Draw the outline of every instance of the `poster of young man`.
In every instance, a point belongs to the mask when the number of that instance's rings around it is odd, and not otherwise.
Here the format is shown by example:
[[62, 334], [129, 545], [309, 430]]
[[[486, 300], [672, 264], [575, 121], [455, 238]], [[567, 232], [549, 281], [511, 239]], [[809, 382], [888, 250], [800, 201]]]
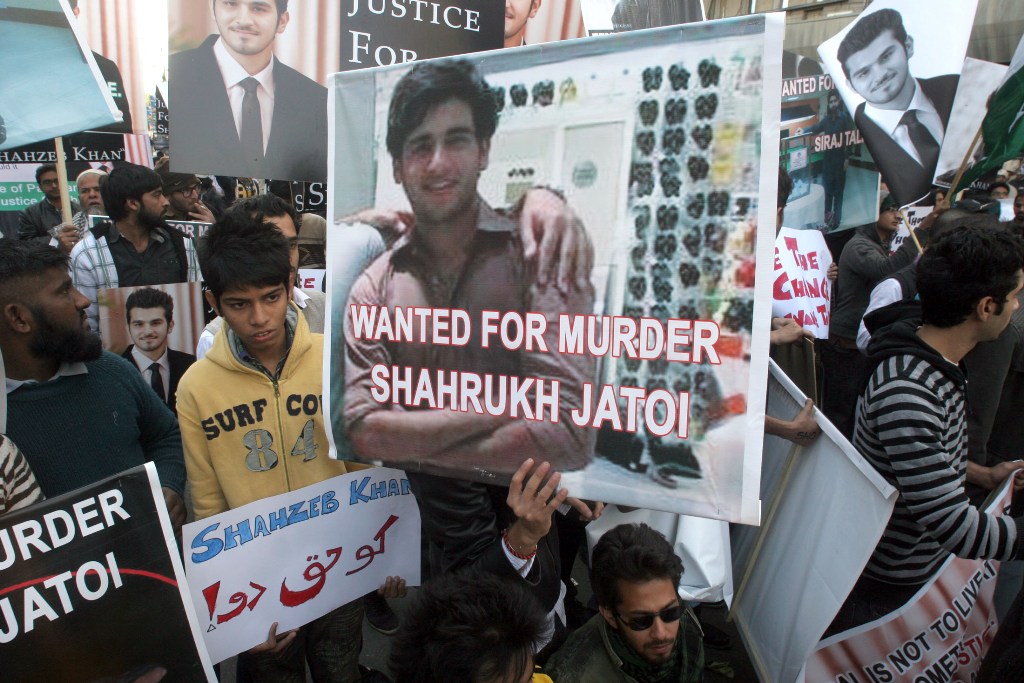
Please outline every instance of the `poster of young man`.
[[120, 116], [91, 51], [83, 38], [67, 0], [21, 0], [0, 3], [0, 61], [3, 65], [3, 102], [0, 108], [1, 151], [19, 146], [109, 124], [118, 120]]
[[216, 681], [197, 621], [155, 469], [151, 463], [69, 493], [0, 517], [0, 652], [5, 680], [22, 681], [36, 680], [78, 682], [110, 681]]
[[698, 22], [706, 19], [704, 4], [702, 0], [578, 0], [582, 5], [584, 20], [588, 35], [598, 35], [607, 33], [660, 27], [685, 23]]
[[174, 411], [176, 406], [176, 393], [179, 381], [189, 367], [196, 361], [195, 350], [205, 325], [204, 308], [200, 283], [178, 283], [140, 287], [131, 287], [103, 290], [99, 293], [100, 323], [100, 334], [107, 349], [120, 355], [136, 367], [161, 399]]
[[[340, 225], [328, 246], [329, 357], [347, 359], [324, 368], [334, 455], [430, 473], [501, 483], [531, 454], [551, 461], [575, 496], [733, 520], [756, 521], [759, 466], [770, 295], [769, 278], [754, 279], [755, 267], [771, 272], [773, 207], [759, 205], [758, 197], [775, 196], [775, 155], [762, 161], [759, 145], [775, 145], [780, 90], [780, 24], [773, 16], [689, 26], [446, 60], [335, 75], [330, 217], [335, 221], [368, 207], [406, 212], [417, 226], [385, 252], [381, 236], [366, 224]], [[594, 267], [574, 287], [541, 283], [535, 262], [526, 257], [513, 213], [527, 189], [556, 186], [582, 222], [595, 251]]]
[[886, 183], [899, 205], [908, 205], [923, 199], [929, 192], [947, 127], [973, 23], [978, 0], [944, 0], [923, 4], [907, 0], [880, 0], [867, 7], [854, 22], [819, 47], [818, 52], [861, 133]]

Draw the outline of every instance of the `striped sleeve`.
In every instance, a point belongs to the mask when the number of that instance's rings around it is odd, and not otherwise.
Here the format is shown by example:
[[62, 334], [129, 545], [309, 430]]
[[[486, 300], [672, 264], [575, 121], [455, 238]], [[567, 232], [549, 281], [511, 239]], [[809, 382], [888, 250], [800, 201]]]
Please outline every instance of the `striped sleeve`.
[[7, 436], [0, 435], [0, 488], [0, 514], [27, 507], [43, 499], [42, 492], [28, 463], [24, 456], [14, 443]]
[[986, 514], [970, 504], [964, 490], [967, 440], [965, 392], [953, 381], [925, 360], [909, 356], [896, 356], [882, 363], [876, 370], [859, 407], [856, 446], [900, 492], [891, 520], [869, 564], [869, 571], [884, 579], [906, 581], [925, 580], [950, 553], [967, 558], [1011, 559], [1017, 547], [1017, 526], [1012, 518]]

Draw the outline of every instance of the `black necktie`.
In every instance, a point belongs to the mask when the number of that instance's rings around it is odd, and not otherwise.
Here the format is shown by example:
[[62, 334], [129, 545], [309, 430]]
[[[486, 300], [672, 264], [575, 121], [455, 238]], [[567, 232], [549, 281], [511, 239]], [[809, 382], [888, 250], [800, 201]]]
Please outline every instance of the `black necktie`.
[[240, 140], [246, 160], [258, 163], [263, 160], [263, 137], [261, 109], [257, 94], [259, 83], [255, 78], [249, 77], [239, 83], [245, 92], [243, 96]]
[[166, 398], [164, 386], [160, 371], [160, 367], [159, 363], [153, 363], [149, 369], [151, 373], [150, 382], [152, 388], [162, 401], [166, 402]]
[[901, 119], [901, 124], [906, 126], [909, 136], [925, 169], [934, 169], [938, 160], [939, 150], [939, 145], [926, 126], [920, 122], [917, 116], [917, 110], [908, 110]]

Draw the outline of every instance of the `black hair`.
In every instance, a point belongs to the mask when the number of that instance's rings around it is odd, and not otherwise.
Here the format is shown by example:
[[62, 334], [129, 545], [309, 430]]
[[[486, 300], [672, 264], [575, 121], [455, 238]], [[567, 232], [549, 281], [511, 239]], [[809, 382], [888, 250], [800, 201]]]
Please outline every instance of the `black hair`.
[[56, 165], [51, 163], [47, 163], [40, 166], [36, 169], [35, 173], [35, 177], [37, 185], [39, 185], [41, 181], [41, 176], [46, 173], [52, 172], [56, 173], [57, 171]]
[[1004, 188], [1008, 193], [1011, 191], [1010, 185], [1007, 183], [1002, 181], [998, 181], [993, 183], [989, 186], [989, 193], [990, 193], [997, 188], [1000, 187]]
[[67, 271], [69, 264], [69, 257], [56, 248], [34, 241], [22, 241], [14, 239], [0, 239], [0, 303], [10, 303], [11, 289], [19, 280], [42, 275], [52, 269], [59, 268]]
[[106, 182], [101, 185], [101, 194], [105, 209], [109, 217], [114, 221], [123, 220], [129, 213], [125, 205], [129, 198], [140, 202], [143, 195], [154, 190], [162, 187], [162, 179], [154, 170], [140, 165], [126, 163], [115, 168], [108, 174]]
[[289, 287], [291, 273], [290, 250], [288, 241], [273, 224], [265, 222], [262, 216], [254, 216], [244, 211], [235, 211], [234, 207], [212, 226], [204, 237], [199, 240], [197, 248], [203, 278], [218, 304], [224, 292], [235, 289], [254, 287], [267, 287], [279, 284]]
[[125, 303], [126, 322], [130, 325], [131, 321], [131, 310], [136, 309], [164, 308], [165, 319], [169, 324], [173, 319], [174, 301], [170, 294], [164, 291], [150, 287], [145, 287], [133, 291], [128, 297]]
[[276, 194], [265, 193], [236, 201], [229, 209], [228, 213], [238, 212], [255, 216], [262, 222], [268, 217], [288, 216], [292, 219], [297, 234], [300, 223], [300, 216], [295, 210], [292, 204]]
[[496, 129], [498, 117], [495, 95], [472, 62], [464, 59], [418, 62], [396, 85], [389, 107], [386, 143], [389, 152], [393, 159], [400, 158], [405, 143], [411, 132], [423, 122], [431, 108], [453, 98], [464, 101], [471, 109], [477, 140], [491, 139]]
[[968, 318], [983, 297], [992, 297], [997, 303], [996, 315], [1001, 314], [1007, 297], [1017, 286], [1017, 274], [1024, 266], [1024, 244], [1019, 237], [984, 216], [968, 216], [956, 227], [935, 240], [921, 256], [915, 268], [923, 322], [941, 328], [954, 327]]
[[[288, 0], [274, 0], [276, 6], [278, 17], [288, 9]], [[212, 4], [215, 5], [217, 0], [212, 0]]]
[[891, 31], [896, 41], [905, 46], [907, 39], [907, 33], [903, 23], [901, 14], [895, 10], [887, 8], [862, 16], [842, 40], [837, 51], [837, 59], [840, 63], [845, 77], [850, 78], [847, 61], [852, 55], [866, 48], [885, 31]]
[[429, 581], [415, 594], [392, 641], [389, 667], [397, 683], [442, 683], [448, 681], [472, 682], [498, 679], [519, 680], [532, 665], [532, 654], [546, 630], [546, 616], [542, 607], [520, 581], [480, 571], [446, 573]]
[[783, 209], [787, 204], [793, 189], [794, 184], [791, 178], [785, 169], [780, 166], [778, 174], [777, 209]]
[[645, 524], [636, 524], [622, 524], [605, 533], [594, 548], [591, 564], [591, 583], [593, 592], [598, 604], [609, 609], [616, 609], [621, 601], [618, 582], [640, 583], [667, 578], [674, 586], [678, 586], [683, 570], [682, 562], [663, 535]]

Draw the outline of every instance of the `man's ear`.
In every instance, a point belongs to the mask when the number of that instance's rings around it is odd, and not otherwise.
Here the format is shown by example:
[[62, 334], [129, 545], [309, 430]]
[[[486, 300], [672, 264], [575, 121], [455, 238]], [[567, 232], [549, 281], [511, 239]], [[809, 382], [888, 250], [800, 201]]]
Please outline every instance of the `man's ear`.
[[908, 35], [906, 38], [904, 45], [906, 50], [906, 54], [908, 59], [912, 57], [914, 53], [914, 42], [912, 36]]
[[994, 298], [990, 296], [985, 296], [977, 302], [975, 311], [977, 318], [983, 322], [988, 320], [991, 316], [995, 315], [998, 308], [998, 304]]
[[399, 159], [392, 157], [392, 165], [393, 177], [396, 184], [402, 185], [401, 166]]
[[528, 20], [534, 18], [540, 8], [542, 0], [532, 0], [531, 5], [531, 10], [528, 16]]
[[605, 620], [609, 627], [613, 629], [617, 629], [618, 627], [614, 613], [609, 609], [603, 606], [599, 606], [599, 611], [602, 616]]
[[172, 320], [168, 321], [167, 331], [168, 336], [169, 335], [173, 332], [174, 326], [174, 322], [175, 321]]
[[30, 334], [34, 326], [34, 318], [28, 307], [20, 303], [8, 303], [2, 307], [2, 318], [7, 327], [13, 331], [20, 334]]
[[206, 290], [204, 293], [207, 303], [212, 307], [219, 317], [220, 313], [218, 304], [214, 295], [212, 291]]
[[288, 11], [285, 11], [280, 14], [278, 21], [278, 26], [276, 31], [277, 35], [283, 33], [289, 21], [290, 17]]
[[479, 142], [481, 162], [480, 170], [482, 171], [487, 169], [489, 162], [489, 156], [491, 139], [488, 138]]
[[129, 198], [125, 200], [125, 206], [127, 210], [127, 213], [131, 213], [138, 212], [142, 205], [141, 200], [137, 200], [133, 198]]

